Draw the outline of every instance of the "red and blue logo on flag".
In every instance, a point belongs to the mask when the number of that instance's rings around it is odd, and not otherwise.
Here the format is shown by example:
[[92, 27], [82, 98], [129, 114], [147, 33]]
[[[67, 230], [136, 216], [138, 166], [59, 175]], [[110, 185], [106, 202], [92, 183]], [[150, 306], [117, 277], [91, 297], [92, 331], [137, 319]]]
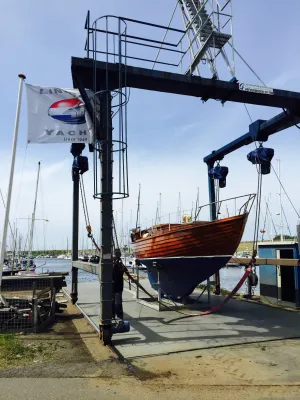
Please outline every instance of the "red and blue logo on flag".
[[54, 102], [49, 108], [48, 115], [52, 118], [67, 124], [72, 124], [76, 125], [85, 123], [85, 109], [83, 103], [77, 98], [71, 98]]

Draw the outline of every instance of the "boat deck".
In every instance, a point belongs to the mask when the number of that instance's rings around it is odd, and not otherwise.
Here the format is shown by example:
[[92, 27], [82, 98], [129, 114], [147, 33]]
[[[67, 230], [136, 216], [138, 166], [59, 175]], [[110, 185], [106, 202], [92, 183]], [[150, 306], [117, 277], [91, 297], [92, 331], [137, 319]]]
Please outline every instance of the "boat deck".
[[[113, 344], [124, 358], [129, 359], [182, 352], [227, 345], [237, 345], [249, 343], [300, 337], [299, 332], [300, 315], [298, 313], [238, 300], [231, 300], [219, 313], [200, 317], [187, 317], [174, 311], [158, 311], [138, 303], [135, 298], [135, 291], [125, 288], [123, 296], [124, 302], [124, 319], [129, 320], [132, 328], [129, 333], [113, 335]], [[82, 311], [90, 320], [93, 325], [98, 329], [99, 317], [99, 300], [100, 286], [98, 282], [86, 282], [78, 284], [79, 296], [78, 305]], [[211, 296], [212, 305], [218, 304], [222, 300], [222, 296]], [[207, 309], [207, 297], [203, 296], [202, 310]], [[146, 279], [141, 282], [148, 290], [150, 286]], [[194, 314], [197, 310], [185, 311]], [[70, 291], [69, 284], [66, 291]], [[197, 296], [197, 291], [192, 295]]]

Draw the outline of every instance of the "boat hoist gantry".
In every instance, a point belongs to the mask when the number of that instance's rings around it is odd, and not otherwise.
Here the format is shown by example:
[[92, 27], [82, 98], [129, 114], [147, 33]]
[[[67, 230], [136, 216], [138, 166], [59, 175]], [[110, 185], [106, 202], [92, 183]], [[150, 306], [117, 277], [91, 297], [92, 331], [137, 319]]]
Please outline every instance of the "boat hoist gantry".
[[[223, 104], [228, 101], [281, 108], [283, 112], [268, 121], [259, 120], [250, 125], [248, 134], [207, 157], [205, 161], [211, 169], [216, 161], [229, 152], [254, 140], [264, 140], [271, 134], [291, 126], [299, 121], [300, 101], [300, 93], [250, 85], [239, 82], [235, 77], [233, 42], [231, 27], [231, 1], [179, 0], [178, 4], [184, 23], [184, 29], [176, 28], [123, 17], [105, 16], [97, 19], [91, 24], [89, 11], [85, 26], [87, 33], [85, 49], [87, 54], [85, 58], [72, 57], [71, 68], [74, 87], [79, 89], [91, 122], [93, 126], [91, 138], [90, 149], [94, 154], [94, 197], [100, 199], [101, 221], [101, 250], [102, 254], [100, 269], [100, 323], [101, 337], [105, 344], [109, 343], [113, 332], [112, 323], [113, 208], [112, 203], [114, 198], [123, 198], [128, 196], [127, 152], [127, 107], [131, 88], [150, 90], [196, 97], [205, 101], [211, 99], [218, 100]], [[229, 80], [220, 80], [216, 60], [222, 57], [230, 73]], [[202, 66], [207, 63], [210, 76], [204, 78], [205, 70]], [[85, 265], [76, 262], [76, 268], [88, 269]], [[232, 51], [231, 56], [227, 56], [226, 46]], [[139, 35], [144, 27], [147, 36]]]

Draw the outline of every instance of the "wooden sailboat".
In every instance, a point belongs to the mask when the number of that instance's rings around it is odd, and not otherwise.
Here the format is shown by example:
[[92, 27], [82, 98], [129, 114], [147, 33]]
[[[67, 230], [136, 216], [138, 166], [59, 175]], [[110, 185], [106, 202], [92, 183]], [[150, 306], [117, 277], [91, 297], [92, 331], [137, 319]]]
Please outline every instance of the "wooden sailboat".
[[136, 232], [132, 234], [132, 240], [136, 255], [138, 259], [162, 257], [192, 257], [197, 256], [234, 254], [240, 242], [247, 219], [248, 213], [210, 222], [206, 221], [178, 224], [163, 224], [157, 225], [151, 228]]
[[163, 293], [175, 297], [181, 297], [188, 296], [200, 282], [206, 280], [226, 264], [235, 252], [241, 240], [248, 217], [247, 206], [250, 200], [239, 215], [214, 221], [199, 221], [170, 224], [160, 224], [143, 230], [137, 229], [132, 230], [131, 237], [136, 258], [147, 267], [149, 280], [154, 286], [159, 281]]

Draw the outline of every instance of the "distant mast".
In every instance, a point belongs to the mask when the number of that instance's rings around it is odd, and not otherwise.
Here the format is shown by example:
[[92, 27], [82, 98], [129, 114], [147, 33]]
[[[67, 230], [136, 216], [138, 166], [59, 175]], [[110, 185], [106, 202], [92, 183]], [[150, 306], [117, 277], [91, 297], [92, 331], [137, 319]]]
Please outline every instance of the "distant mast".
[[26, 78], [22, 73], [17, 76], [20, 78], [19, 83], [19, 87], [16, 113], [14, 131], [13, 143], [10, 169], [8, 189], [6, 205], [4, 221], [2, 233], [2, 238], [0, 258], [0, 288], [2, 283], [2, 275], [5, 255], [6, 247], [7, 236], [7, 232], [9, 221], [9, 216], [12, 190], [15, 162], [17, 143], [19, 127], [19, 123], [22, 97], [23, 83]]
[[137, 207], [136, 223], [136, 230], [138, 227], [139, 224], [140, 226], [140, 196], [141, 188], [141, 184], [139, 184], [138, 202]]
[[34, 205], [31, 222], [30, 236], [29, 241], [29, 247], [27, 265], [27, 269], [31, 268], [30, 267], [30, 258], [32, 254], [33, 242], [34, 225], [35, 219], [36, 208], [37, 200], [38, 188], [40, 172], [40, 162], [38, 162], [38, 169], [36, 185], [35, 196]]
[[277, 171], [279, 183], [279, 206], [280, 224], [280, 239], [282, 243], [284, 241], [283, 230], [283, 218], [282, 201], [282, 193], [280, 177], [280, 159], [277, 159]]

